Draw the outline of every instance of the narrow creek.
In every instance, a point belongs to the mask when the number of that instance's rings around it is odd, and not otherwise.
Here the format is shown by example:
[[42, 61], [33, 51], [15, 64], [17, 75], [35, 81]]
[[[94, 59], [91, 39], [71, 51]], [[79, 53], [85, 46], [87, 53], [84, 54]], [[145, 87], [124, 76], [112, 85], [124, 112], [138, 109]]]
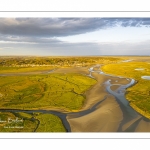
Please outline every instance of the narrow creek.
[[[123, 113], [123, 119], [118, 129], [118, 132], [121, 132], [122, 130], [122, 126], [126, 123], [127, 123], [132, 120], [136, 118], [137, 118], [139, 117], [137, 116], [140, 116], [139, 119], [136, 119], [138, 120], [134, 122], [132, 126], [125, 131], [128, 132], [134, 132], [135, 129], [138, 124], [142, 119], [146, 121], [146, 122], [150, 122], [150, 120], [142, 115], [140, 114], [129, 105], [129, 101], [125, 98], [125, 95], [126, 89], [134, 85], [135, 83], [136, 85], [136, 81], [133, 79], [126, 78], [126, 80], [131, 80], [130, 83], [126, 84], [127, 85], [115, 84], [111, 84], [111, 80], [107, 80], [104, 84], [106, 85], [106, 88], [107, 92], [114, 96], [119, 104], [121, 109]], [[113, 86], [114, 85], [119, 85], [119, 89], [118, 87], [115, 91], [111, 90], [111, 86]], [[109, 75], [110, 74], [105, 74], [104, 72], [100, 71], [100, 74], [103, 74], [109, 76], [116, 77], [118, 76]], [[125, 77], [121, 77], [119, 75], [118, 78], [123, 78]]]

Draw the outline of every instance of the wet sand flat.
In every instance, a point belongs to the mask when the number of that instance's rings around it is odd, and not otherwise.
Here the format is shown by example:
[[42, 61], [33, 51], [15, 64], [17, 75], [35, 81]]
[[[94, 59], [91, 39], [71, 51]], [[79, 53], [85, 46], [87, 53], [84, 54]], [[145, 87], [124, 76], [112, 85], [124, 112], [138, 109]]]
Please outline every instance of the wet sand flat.
[[123, 114], [121, 109], [120, 106], [116, 100], [114, 96], [110, 95], [106, 90], [105, 84], [104, 84], [107, 80], [111, 79], [111, 82], [115, 82], [117, 80], [119, 84], [128, 84], [130, 80], [126, 80], [125, 78], [112, 77], [103, 75], [96, 73], [92, 73], [92, 75], [97, 81], [97, 82], [90, 90], [86, 91], [85, 96], [86, 94], [86, 99], [84, 104], [81, 110], [80, 111], [86, 110], [89, 109], [96, 103], [103, 100], [105, 96], [107, 97], [98, 107], [97, 105], [97, 109], [91, 113], [81, 116], [71, 115], [67, 114], [67, 119], [70, 125], [72, 133], [73, 132], [117, 132], [118, 129], [120, 124], [123, 119]]
[[135, 132], [150, 132], [150, 122], [148, 121], [146, 121], [142, 119], [138, 124], [135, 130]]
[[115, 132], [117, 131], [121, 121], [123, 117], [121, 110], [119, 107], [119, 105], [114, 98], [114, 97], [109, 95], [106, 100], [101, 103], [95, 111], [91, 113], [81, 117], [73, 118], [72, 118], [68, 116], [67, 118], [71, 128], [72, 133], [73, 132]]

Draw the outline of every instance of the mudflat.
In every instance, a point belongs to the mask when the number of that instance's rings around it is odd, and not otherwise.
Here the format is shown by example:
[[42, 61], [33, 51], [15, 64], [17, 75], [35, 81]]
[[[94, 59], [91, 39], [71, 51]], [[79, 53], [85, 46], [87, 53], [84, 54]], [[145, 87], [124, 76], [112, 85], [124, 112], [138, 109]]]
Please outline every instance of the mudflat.
[[[118, 78], [114, 77], [111, 77], [103, 75], [96, 73], [92, 73], [92, 76], [97, 80], [97, 84], [96, 84], [89, 90], [85, 93], [86, 97], [86, 99], [83, 107], [82, 110], [86, 110], [89, 109], [95, 104], [100, 101], [103, 101], [97, 106], [96, 110], [90, 113], [83, 116], [77, 117], [75, 119], [74, 115], [73, 117], [70, 115], [67, 116], [67, 119], [70, 125], [72, 133], [73, 132], [116, 132], [118, 129], [122, 119], [123, 119], [123, 115], [121, 109], [114, 96], [110, 95], [106, 90], [105, 84], [104, 84], [107, 80], [111, 79], [112, 82], [116, 82], [114, 81]], [[120, 81], [122, 83], [127, 83], [127, 80], [122, 78], [121, 80], [119, 77], [118, 82]], [[104, 98], [104, 97], [106, 97], [105, 101]]]

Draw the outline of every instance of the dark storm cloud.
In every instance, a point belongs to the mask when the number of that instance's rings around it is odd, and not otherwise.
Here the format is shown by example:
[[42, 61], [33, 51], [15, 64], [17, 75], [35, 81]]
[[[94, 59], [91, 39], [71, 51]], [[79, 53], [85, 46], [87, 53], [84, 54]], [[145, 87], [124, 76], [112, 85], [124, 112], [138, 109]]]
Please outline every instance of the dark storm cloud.
[[80, 18], [71, 18], [73, 19], [65, 18], [24, 18], [26, 19], [20, 18], [14, 19], [10, 19], [6, 18], [8, 19], [0, 19], [0, 33], [3, 34], [11, 35], [26, 36], [35, 36], [52, 37], [63, 36], [79, 34], [92, 31], [104, 26], [105, 26], [105, 24], [103, 20], [91, 18], [92, 19], [86, 18], [88, 19]]
[[0, 34], [4, 35], [21, 36], [26, 36], [47, 37], [57, 37], [73, 35], [80, 34], [106, 28], [109, 28], [117, 26], [121, 26], [126, 27], [130, 26], [133, 27], [150, 26], [150, 18], [0, 18]]

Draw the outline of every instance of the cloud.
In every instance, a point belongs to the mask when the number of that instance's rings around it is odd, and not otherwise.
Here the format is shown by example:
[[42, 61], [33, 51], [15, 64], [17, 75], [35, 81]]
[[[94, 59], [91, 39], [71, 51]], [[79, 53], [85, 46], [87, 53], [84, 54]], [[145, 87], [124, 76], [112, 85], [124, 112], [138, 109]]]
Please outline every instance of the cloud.
[[81, 34], [101, 29], [109, 28], [117, 26], [127, 27], [129, 26], [133, 27], [150, 26], [150, 18], [0, 18], [0, 34], [5, 35], [22, 36], [26, 36], [47, 37], [59, 37], [73, 35]]
[[9, 18], [4, 18], [6, 19], [1, 18], [0, 21], [0, 33], [3, 34], [7, 35], [24, 36], [31, 36], [50, 37], [65, 36], [70, 35], [79, 34], [91, 31], [97, 29], [98, 27], [103, 25], [103, 21], [99, 21], [99, 19], [92, 19], [86, 18], [88, 19], [76, 18], [33, 18]]
[[145, 54], [150, 54], [150, 46], [149, 41], [141, 43], [129, 43], [125, 42], [121, 43], [100, 43], [100, 44], [92, 42], [71, 43], [62, 41], [57, 38], [67, 36], [73, 35], [82, 34], [102, 29], [106, 29], [120, 26], [123, 27], [141, 27], [143, 26], [150, 27], [150, 18], [0, 18], [0, 46], [1, 54], [30, 54], [51, 55], [49, 54], [56, 55], [109, 55], [139, 54], [143, 54], [143, 49]]
[[20, 43], [35, 44], [55, 44], [53, 43], [57, 44], [61, 44], [63, 42], [55, 38], [50, 38], [36, 37], [28, 36], [30, 37], [15, 36], [0, 35], [0, 43], [15, 43], [13, 44]]
[[[134, 42], [125, 41], [123, 42], [117, 42], [97, 43], [82, 43], [64, 43], [58, 44], [54, 42], [53, 44], [49, 43], [45, 44], [41, 44], [35, 45], [36, 44], [31, 44], [23, 43], [25, 44], [19, 43], [15, 44], [9, 43], [0, 43], [0, 47], [2, 50], [0, 51], [0, 55], [25, 55], [38, 55], [49, 56], [53, 55], [60, 56], [70, 56], [97, 55], [150, 55], [150, 40], [146, 40], [148, 41]], [[7, 48], [10, 47], [12, 48]]]

